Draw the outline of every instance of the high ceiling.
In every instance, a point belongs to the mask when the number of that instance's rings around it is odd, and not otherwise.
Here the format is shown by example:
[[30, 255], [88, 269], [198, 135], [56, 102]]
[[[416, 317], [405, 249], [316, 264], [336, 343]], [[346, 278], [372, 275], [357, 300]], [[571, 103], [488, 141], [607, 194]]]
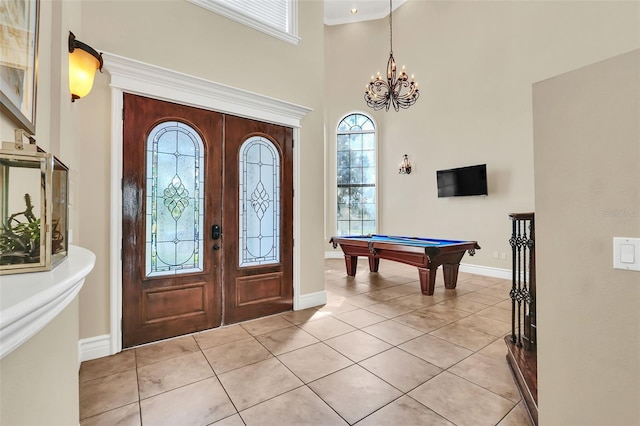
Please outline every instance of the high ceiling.
[[[324, 23], [327, 25], [335, 25], [356, 22], [379, 19], [386, 17], [389, 13], [389, 0], [324, 0]], [[406, 0], [393, 0], [393, 10], [395, 10], [403, 4]], [[352, 13], [351, 9], [356, 9], [357, 13]]]

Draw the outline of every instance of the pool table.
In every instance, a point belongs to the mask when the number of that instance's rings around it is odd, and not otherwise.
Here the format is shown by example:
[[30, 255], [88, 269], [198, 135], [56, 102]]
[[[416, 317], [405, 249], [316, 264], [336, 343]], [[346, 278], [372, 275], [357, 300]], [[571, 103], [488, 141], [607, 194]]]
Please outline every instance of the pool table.
[[335, 249], [339, 244], [344, 254], [347, 275], [355, 276], [358, 256], [368, 256], [370, 272], [377, 272], [380, 258], [399, 262], [418, 267], [419, 276], [422, 294], [433, 295], [434, 291], [437, 267], [443, 265], [445, 288], [450, 289], [456, 288], [459, 265], [462, 258], [467, 250], [472, 257], [480, 247], [476, 241], [445, 240], [413, 237], [379, 235], [375, 234], [360, 236], [333, 236], [330, 241]]

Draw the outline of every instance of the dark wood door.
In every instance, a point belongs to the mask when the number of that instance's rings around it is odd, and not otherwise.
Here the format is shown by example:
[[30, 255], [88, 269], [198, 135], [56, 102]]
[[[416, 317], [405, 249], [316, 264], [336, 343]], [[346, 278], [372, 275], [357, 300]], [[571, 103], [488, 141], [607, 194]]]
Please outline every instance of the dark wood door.
[[225, 116], [225, 161], [223, 211], [224, 235], [224, 323], [232, 323], [285, 311], [292, 309], [293, 291], [293, 144], [292, 129], [284, 127], [231, 116]]
[[125, 94], [124, 101], [123, 186], [123, 346], [128, 347], [292, 309], [293, 283], [293, 185], [292, 129], [171, 103]]
[[123, 346], [127, 347], [219, 326], [221, 322], [221, 250], [213, 250], [212, 225], [221, 223], [221, 147], [224, 118], [222, 114], [126, 94], [124, 98], [123, 166], [123, 228], [122, 257], [123, 279]]

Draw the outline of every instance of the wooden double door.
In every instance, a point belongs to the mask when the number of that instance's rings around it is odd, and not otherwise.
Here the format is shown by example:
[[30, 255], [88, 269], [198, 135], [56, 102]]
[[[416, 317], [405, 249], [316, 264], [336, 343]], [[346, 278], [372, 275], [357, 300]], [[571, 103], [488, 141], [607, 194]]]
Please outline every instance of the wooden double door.
[[293, 283], [293, 155], [292, 129], [289, 128], [129, 94], [124, 94], [122, 248], [123, 290], [123, 346], [128, 347], [285, 311], [292, 309]]

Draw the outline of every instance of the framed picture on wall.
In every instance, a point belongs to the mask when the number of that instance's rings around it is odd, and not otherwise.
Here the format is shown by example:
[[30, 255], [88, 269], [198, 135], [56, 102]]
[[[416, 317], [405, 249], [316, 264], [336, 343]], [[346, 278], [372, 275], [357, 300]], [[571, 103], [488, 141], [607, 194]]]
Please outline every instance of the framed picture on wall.
[[39, 0], [1, 0], [0, 5], [0, 111], [14, 121], [16, 125], [31, 134], [35, 134], [36, 104], [38, 29]]

